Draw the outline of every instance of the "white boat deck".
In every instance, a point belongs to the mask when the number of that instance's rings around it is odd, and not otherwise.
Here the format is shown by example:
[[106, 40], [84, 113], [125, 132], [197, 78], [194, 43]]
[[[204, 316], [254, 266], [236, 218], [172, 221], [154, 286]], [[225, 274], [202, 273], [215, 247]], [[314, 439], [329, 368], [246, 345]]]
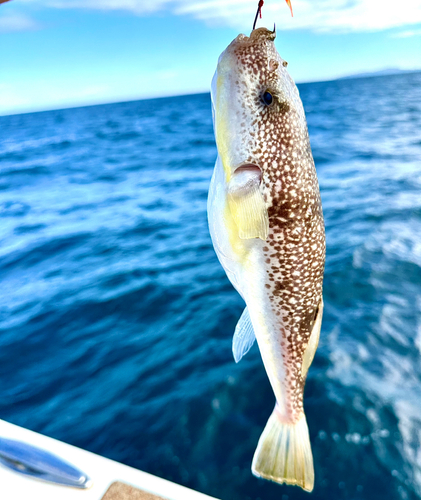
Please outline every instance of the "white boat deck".
[[[93, 484], [89, 489], [83, 490], [51, 484], [24, 476], [5, 467], [0, 464], [0, 500], [101, 500], [104, 496], [111, 484], [117, 481], [125, 483], [149, 493], [170, 500], [217, 500], [214, 498], [149, 474], [121, 464], [78, 448], [0, 420], [0, 437], [22, 441], [47, 450], [53, 453], [82, 470], [92, 479]], [[131, 500], [131, 496], [124, 496], [126, 500]]]

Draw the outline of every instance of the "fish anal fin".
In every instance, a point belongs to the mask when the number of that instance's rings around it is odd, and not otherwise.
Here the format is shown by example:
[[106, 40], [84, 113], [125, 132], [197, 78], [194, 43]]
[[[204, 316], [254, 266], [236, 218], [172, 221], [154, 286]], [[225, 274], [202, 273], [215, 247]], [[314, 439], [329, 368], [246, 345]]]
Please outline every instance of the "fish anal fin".
[[236, 326], [233, 338], [232, 351], [233, 349], [233, 355], [236, 363], [238, 363], [242, 358], [250, 349], [254, 343], [255, 339], [255, 335], [248, 311], [247, 306], [243, 312]]
[[301, 372], [302, 378], [306, 378], [308, 370], [313, 360], [318, 346], [322, 321], [324, 303], [323, 305], [323, 298], [321, 298], [317, 311], [317, 315], [310, 335], [308, 344], [303, 356], [302, 367]]
[[282, 484], [297, 485], [309, 492], [313, 491], [314, 483], [314, 467], [307, 423], [305, 415], [296, 423], [284, 423], [279, 417], [275, 408], [267, 423], [261, 436], [253, 458], [252, 471], [254, 475]]
[[269, 230], [269, 219], [265, 201], [260, 190], [261, 172], [258, 167], [250, 166], [252, 167], [243, 167], [236, 170], [229, 184], [228, 195], [228, 202], [231, 213], [237, 227], [240, 239], [246, 239], [259, 238], [266, 241]]

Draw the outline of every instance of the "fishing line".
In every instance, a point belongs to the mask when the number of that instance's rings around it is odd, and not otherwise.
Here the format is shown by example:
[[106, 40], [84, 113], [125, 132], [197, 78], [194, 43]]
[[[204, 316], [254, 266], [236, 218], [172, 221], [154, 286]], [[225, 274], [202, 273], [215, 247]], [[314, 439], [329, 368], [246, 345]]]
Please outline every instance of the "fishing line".
[[260, 18], [262, 18], [262, 14], [261, 10], [263, 6], [264, 2], [264, 0], [259, 0], [258, 6], [256, 14], [254, 21], [252, 30], [254, 30], [256, 25], [257, 20], [259, 16], [259, 12], [260, 14]]

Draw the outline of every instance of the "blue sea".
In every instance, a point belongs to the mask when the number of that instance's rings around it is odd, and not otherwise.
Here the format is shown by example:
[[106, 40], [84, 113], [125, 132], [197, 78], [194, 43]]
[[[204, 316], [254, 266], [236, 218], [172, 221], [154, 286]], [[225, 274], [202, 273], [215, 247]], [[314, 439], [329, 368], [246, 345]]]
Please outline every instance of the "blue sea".
[[316, 486], [311, 496], [297, 488], [277, 485], [251, 476], [250, 465], [258, 439], [275, 403], [256, 345], [237, 366], [231, 355], [232, 333], [244, 306], [218, 262], [208, 232], [206, 212], [207, 192], [216, 156], [208, 94], [167, 98], [0, 117], [0, 418], [198, 490], [224, 500], [363, 500], [421, 499], [421, 73], [300, 84], [321, 191], [327, 235], [327, 259], [324, 286], [325, 308], [320, 344], [306, 384], [305, 405], [315, 462]]

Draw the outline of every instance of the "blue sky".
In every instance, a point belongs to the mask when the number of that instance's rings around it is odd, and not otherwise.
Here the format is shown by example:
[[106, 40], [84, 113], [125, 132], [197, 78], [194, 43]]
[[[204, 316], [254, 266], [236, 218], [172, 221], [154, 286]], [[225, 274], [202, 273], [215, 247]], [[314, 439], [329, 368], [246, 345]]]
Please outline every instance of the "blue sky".
[[[74, 106], [207, 91], [220, 53], [239, 32], [249, 34], [257, 4], [255, 0], [70, 0], [14, 0], [0, 5], [0, 115]], [[281, 56], [289, 62], [289, 71], [297, 82], [332, 79], [339, 76], [388, 68], [421, 69], [421, 0], [292, 0], [294, 15], [293, 19], [284, 0], [266, 0], [259, 25], [271, 27], [276, 22], [278, 34], [276, 44]]]

